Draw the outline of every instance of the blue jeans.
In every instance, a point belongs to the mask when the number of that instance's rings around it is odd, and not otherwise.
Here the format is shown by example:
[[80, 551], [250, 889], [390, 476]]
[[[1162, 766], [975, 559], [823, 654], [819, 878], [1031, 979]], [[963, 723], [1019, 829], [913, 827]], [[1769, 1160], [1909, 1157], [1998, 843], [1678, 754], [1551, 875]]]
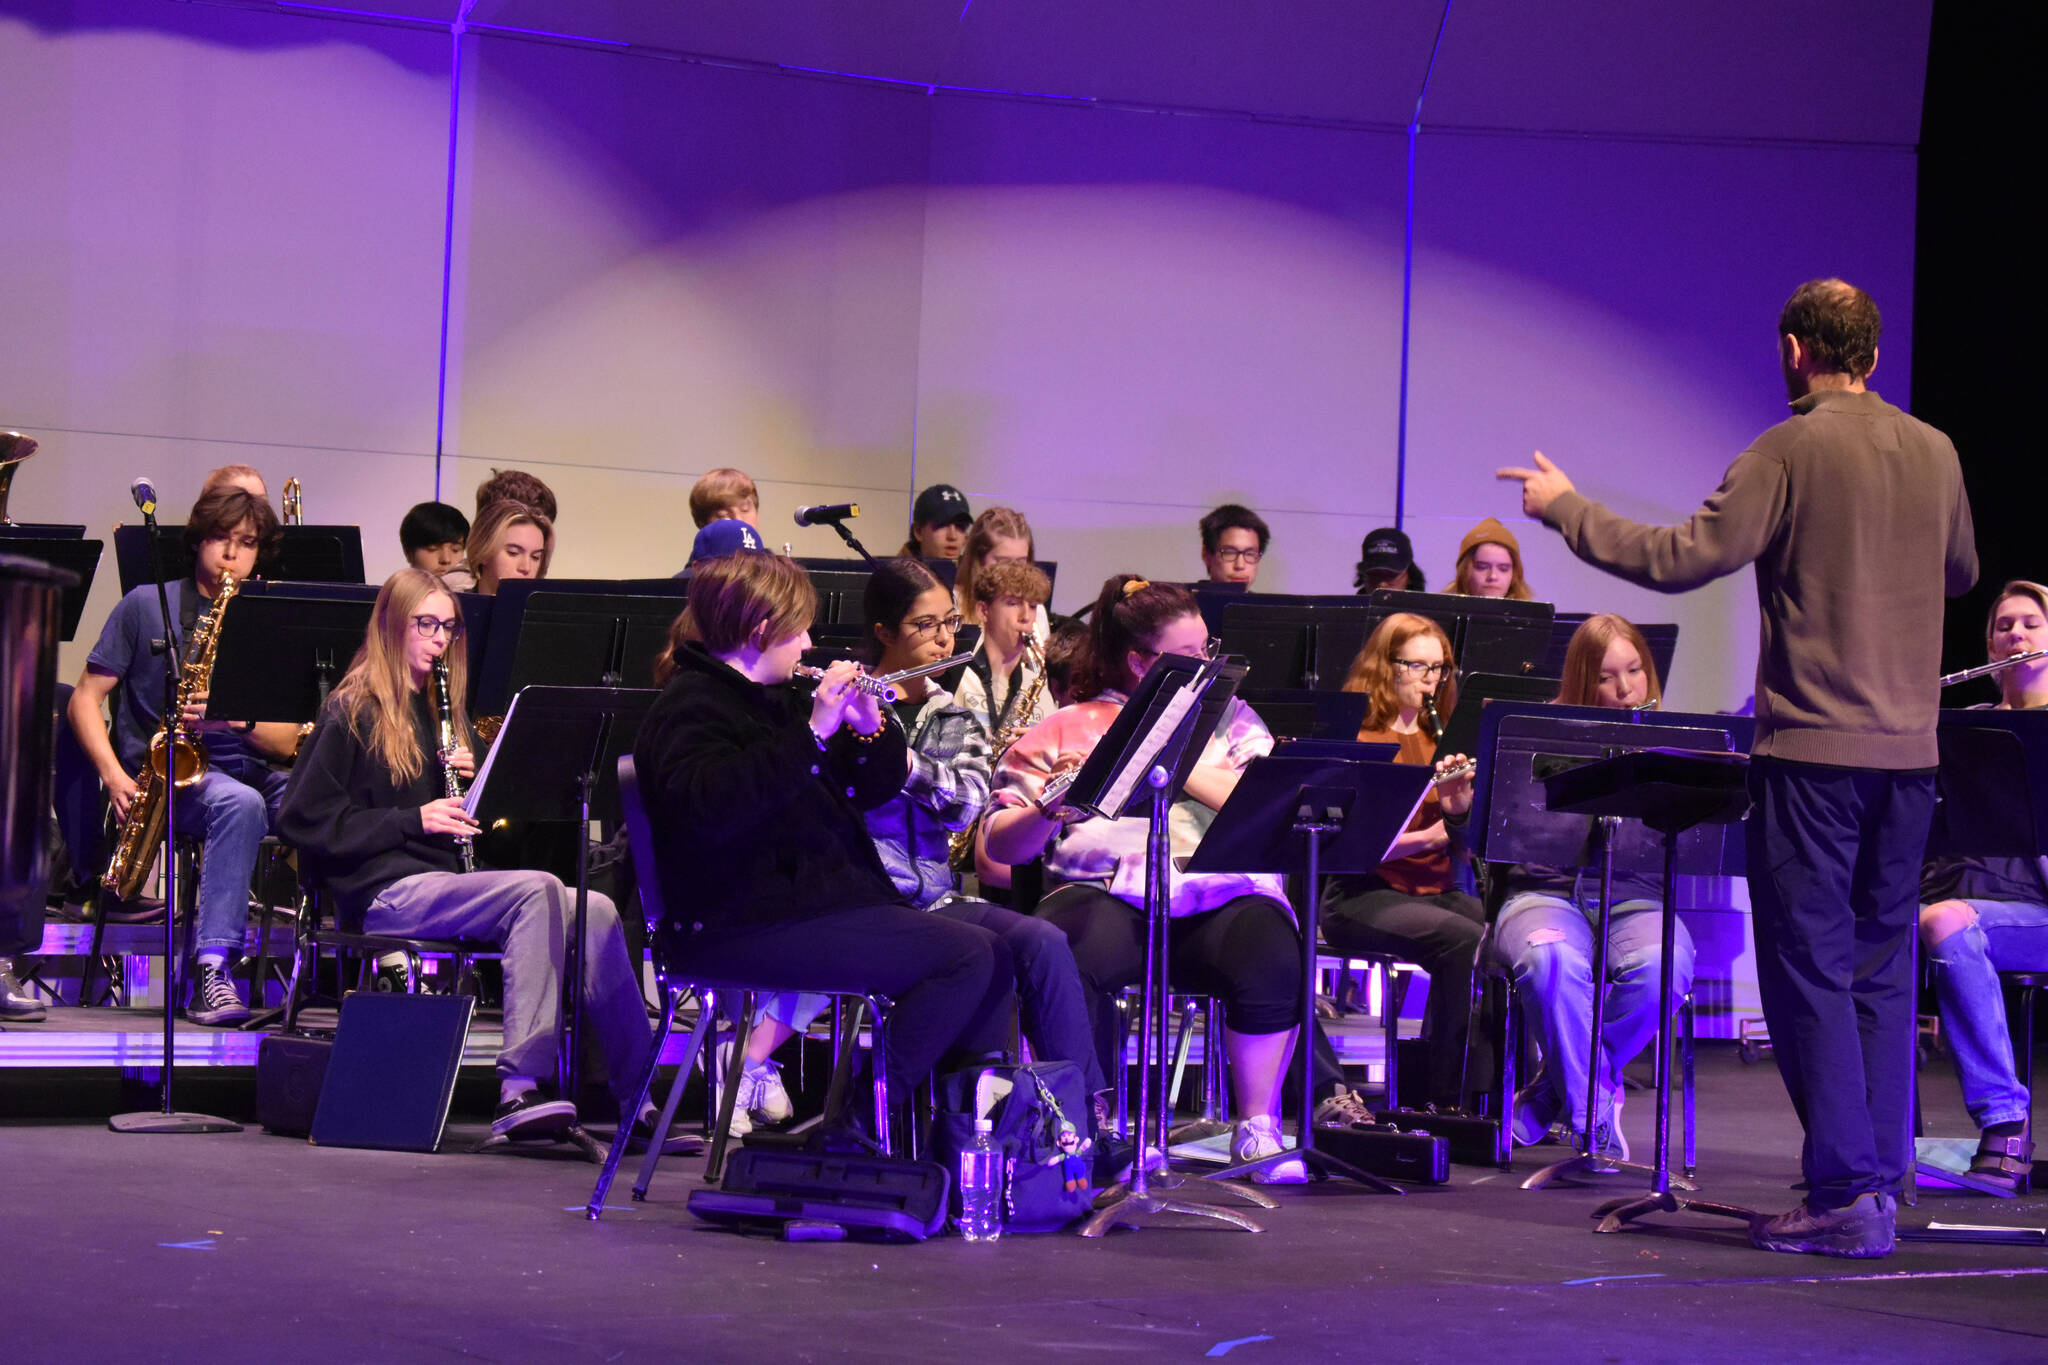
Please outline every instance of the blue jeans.
[[269, 831], [289, 776], [251, 760], [210, 768], [195, 785], [177, 792], [177, 814], [184, 829], [190, 831], [196, 814], [198, 833], [203, 845], [196, 906], [195, 949], [239, 952], [245, 940], [252, 877], [261, 841]]
[[1976, 915], [1975, 921], [1927, 949], [1940, 1002], [1941, 1015], [1971, 1118], [1979, 1128], [2028, 1118], [2031, 1098], [2018, 1079], [1998, 971], [2048, 970], [2048, 906], [2014, 901], [1963, 899]]
[[[1543, 1059], [1541, 1077], [1561, 1103], [1563, 1116], [1575, 1132], [1585, 1123], [1593, 999], [1592, 958], [1596, 914], [1550, 894], [1524, 893], [1508, 899], [1495, 926], [1499, 953], [1510, 966]], [[1662, 953], [1662, 916], [1658, 902], [1640, 899], [1618, 902], [1610, 920], [1606, 969], [1608, 983], [1598, 1066], [1596, 1125], [1610, 1115], [1623, 1068], [1657, 1035]], [[1673, 973], [1674, 1001], [1690, 988], [1694, 970], [1694, 946], [1683, 922], [1675, 924]]]

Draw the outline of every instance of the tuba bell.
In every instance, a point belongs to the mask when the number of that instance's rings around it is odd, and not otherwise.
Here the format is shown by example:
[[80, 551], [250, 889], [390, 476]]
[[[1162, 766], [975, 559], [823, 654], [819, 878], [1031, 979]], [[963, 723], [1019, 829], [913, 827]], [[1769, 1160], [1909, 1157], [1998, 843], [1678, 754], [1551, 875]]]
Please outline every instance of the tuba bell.
[[7, 512], [8, 499], [12, 481], [18, 466], [36, 453], [39, 443], [34, 439], [16, 431], [0, 431], [0, 524], [12, 524]]

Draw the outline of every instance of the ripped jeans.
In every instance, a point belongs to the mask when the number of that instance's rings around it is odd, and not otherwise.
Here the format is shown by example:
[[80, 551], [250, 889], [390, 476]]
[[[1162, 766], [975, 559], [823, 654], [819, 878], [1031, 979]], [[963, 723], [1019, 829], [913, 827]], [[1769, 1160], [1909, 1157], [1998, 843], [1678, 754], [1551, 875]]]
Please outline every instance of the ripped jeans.
[[[1497, 921], [1495, 938], [1501, 958], [1508, 963], [1544, 1062], [1536, 1084], [1547, 1084], [1565, 1120], [1575, 1133], [1585, 1122], [1592, 1011], [1592, 947], [1597, 916], [1558, 896], [1528, 892], [1509, 897]], [[1603, 1022], [1596, 1123], [1604, 1123], [1611, 1111], [1623, 1068], [1655, 1037], [1661, 968], [1661, 908], [1656, 901], [1637, 899], [1616, 903], [1611, 916], [1606, 971], [1609, 983]], [[1674, 1001], [1691, 988], [1695, 948], [1682, 920], [1674, 926]]]
[[1979, 1128], [2028, 1118], [2030, 1097], [2018, 1080], [1999, 971], [2048, 970], [2048, 906], [2016, 901], [1962, 899], [1975, 913], [1975, 921], [1925, 950], [1933, 969], [1944, 1033], [1954, 1057], [1968, 1111]]

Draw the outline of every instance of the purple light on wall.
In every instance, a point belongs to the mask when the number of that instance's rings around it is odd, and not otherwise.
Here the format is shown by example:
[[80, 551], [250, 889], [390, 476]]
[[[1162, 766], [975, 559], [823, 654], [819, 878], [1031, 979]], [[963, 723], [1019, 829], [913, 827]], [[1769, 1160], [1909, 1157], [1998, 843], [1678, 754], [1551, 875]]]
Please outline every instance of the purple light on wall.
[[1422, 111], [1448, 22], [1451, 0], [1446, 1], [1407, 132], [1404, 219], [1402, 309], [1400, 334], [1396, 466], [1396, 493], [1394, 505], [1394, 525], [1401, 528], [1405, 512], [1406, 478], [1406, 446], [1408, 425], [1415, 221], [1417, 148]]
[[460, 106], [462, 86], [462, 44], [476, 0], [465, 0], [450, 28], [451, 52], [450, 98], [444, 208], [444, 230], [435, 429], [434, 499], [441, 501], [447, 403], [448, 364], [452, 286], [452, 267]]

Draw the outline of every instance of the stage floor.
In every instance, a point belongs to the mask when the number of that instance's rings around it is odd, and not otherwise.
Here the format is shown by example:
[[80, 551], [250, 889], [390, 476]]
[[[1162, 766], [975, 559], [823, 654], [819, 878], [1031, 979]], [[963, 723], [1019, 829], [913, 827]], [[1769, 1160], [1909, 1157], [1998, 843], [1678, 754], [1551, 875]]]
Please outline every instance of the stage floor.
[[[332, 1150], [258, 1132], [192, 1137], [118, 1136], [93, 1118], [0, 1121], [12, 1242], [0, 1339], [9, 1359], [312, 1361], [381, 1359], [754, 1361], [1097, 1358], [1288, 1360], [1350, 1358], [1474, 1361], [1502, 1351], [1515, 1360], [2041, 1360], [2048, 1351], [2048, 1250], [1916, 1243], [1877, 1263], [1766, 1255], [1749, 1249], [1738, 1223], [1674, 1215], [1640, 1231], [1596, 1237], [1586, 1214], [1612, 1189], [1520, 1191], [1515, 1182], [1557, 1153], [1553, 1147], [1519, 1152], [1515, 1174], [1455, 1166], [1453, 1185], [1392, 1199], [1341, 1185], [1282, 1190], [1262, 1236], [1189, 1225], [1117, 1234], [1099, 1242], [1047, 1236], [974, 1246], [948, 1238], [917, 1246], [790, 1245], [708, 1229], [684, 1211], [702, 1162], [666, 1161], [645, 1204], [633, 1205], [624, 1174], [602, 1222], [583, 1218], [595, 1168], [555, 1153], [463, 1154], [483, 1116], [460, 1112], [441, 1155]], [[1774, 1069], [1741, 1065], [1729, 1045], [1702, 1047], [1701, 1188], [1710, 1197], [1773, 1210], [1792, 1203], [1799, 1135]], [[1905, 1219], [2048, 1225], [2048, 1195], [2006, 1200], [1926, 1194]], [[1968, 1131], [1946, 1063], [1927, 1070], [1929, 1131]], [[185, 1105], [247, 1103], [233, 1072], [211, 1071], [185, 1085]], [[1648, 1145], [1649, 1105], [1635, 1095], [1624, 1124], [1639, 1153]], [[33, 1082], [33, 1072], [0, 1078], [0, 1100]]]

